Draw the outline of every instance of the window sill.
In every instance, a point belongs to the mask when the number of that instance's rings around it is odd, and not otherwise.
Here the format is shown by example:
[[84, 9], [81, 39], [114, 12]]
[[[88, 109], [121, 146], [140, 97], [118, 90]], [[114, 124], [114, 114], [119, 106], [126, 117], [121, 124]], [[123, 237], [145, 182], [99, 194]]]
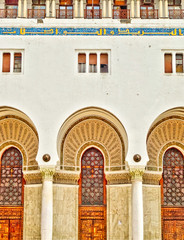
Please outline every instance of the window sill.
[[184, 76], [184, 73], [164, 73], [164, 76], [176, 76], [174, 77], [179, 76]]

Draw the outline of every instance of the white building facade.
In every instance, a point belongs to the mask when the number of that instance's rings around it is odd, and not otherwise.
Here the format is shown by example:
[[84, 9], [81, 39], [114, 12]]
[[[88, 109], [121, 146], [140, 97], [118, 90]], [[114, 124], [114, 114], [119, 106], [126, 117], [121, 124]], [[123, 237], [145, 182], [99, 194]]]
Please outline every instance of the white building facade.
[[49, 240], [101, 240], [149, 240], [174, 239], [181, 240], [184, 236], [184, 183], [183, 179], [184, 129], [184, 101], [183, 88], [184, 74], [183, 57], [184, 53], [183, 2], [162, 0], [154, 2], [128, 1], [73, 1], [38, 1], [20, 0], [16, 2], [1, 1], [0, 18], [0, 152], [1, 156], [0, 235], [0, 239]]

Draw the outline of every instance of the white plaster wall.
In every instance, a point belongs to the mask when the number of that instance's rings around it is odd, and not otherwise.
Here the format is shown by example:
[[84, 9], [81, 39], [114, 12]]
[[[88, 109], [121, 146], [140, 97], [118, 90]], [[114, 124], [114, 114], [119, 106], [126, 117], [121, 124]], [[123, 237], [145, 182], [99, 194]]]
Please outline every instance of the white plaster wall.
[[[4, 74], [0, 73], [0, 106], [6, 105], [14, 107], [26, 113], [30, 117], [37, 127], [40, 141], [37, 159], [41, 165], [43, 154], [48, 153], [52, 156], [50, 164], [55, 164], [58, 159], [56, 148], [56, 141], [58, 132], [60, 127], [67, 117], [74, 112], [84, 107], [95, 106], [103, 108], [111, 112], [119, 118], [127, 131], [129, 142], [127, 160], [129, 164], [133, 163], [133, 155], [137, 153], [142, 156], [142, 164], [146, 164], [148, 160], [146, 149], [146, 136], [149, 128], [154, 119], [161, 113], [166, 110], [178, 106], [183, 106], [184, 100], [183, 87], [184, 75], [169, 75], [164, 74], [164, 55], [162, 49], [184, 49], [183, 37], [172, 37], [161, 36], [142, 37], [130, 36], [117, 37], [63, 36], [0, 36], [0, 49], [24, 49], [24, 74]], [[171, 21], [167, 20], [144, 20], [135, 20], [130, 24], [122, 24], [117, 20], [101, 20], [97, 21], [89, 20], [66, 20], [66, 21], [46, 19], [43, 24], [37, 24], [35, 20], [18, 19], [14, 20], [6, 19], [0, 21], [0, 27], [10, 26], [49, 27], [55, 26], [108, 27], [181, 27], [182, 25], [182, 20]], [[77, 60], [75, 53], [75, 49], [107, 49], [111, 51], [111, 55], [110, 74], [79, 74], [76, 72]], [[0, 59], [0, 66], [3, 64]]]

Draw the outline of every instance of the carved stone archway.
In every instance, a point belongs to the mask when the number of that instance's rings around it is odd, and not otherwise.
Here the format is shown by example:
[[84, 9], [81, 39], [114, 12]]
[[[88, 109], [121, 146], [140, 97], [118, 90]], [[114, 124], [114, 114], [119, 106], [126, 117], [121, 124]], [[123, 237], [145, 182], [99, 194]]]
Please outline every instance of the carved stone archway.
[[36, 160], [36, 156], [38, 151], [38, 134], [36, 128], [33, 123], [27, 115], [20, 111], [16, 109], [8, 107], [1, 107], [0, 110], [0, 152], [7, 148], [11, 146], [16, 146], [21, 152], [23, 156], [23, 164], [24, 168], [22, 169], [37, 169], [38, 164], [37, 164]]
[[177, 145], [178, 146], [184, 149], [184, 108], [174, 108], [163, 113], [154, 121], [149, 130], [147, 137], [147, 148], [149, 159], [149, 161], [147, 165], [149, 167], [156, 167], [156, 168], [161, 170], [162, 166], [162, 163], [163, 155], [165, 151], [168, 147]]
[[115, 116], [108, 112], [104, 110], [99, 108], [92, 107], [90, 108], [86, 108], [79, 111], [70, 116], [64, 123], [61, 128], [58, 135], [57, 146], [58, 152], [60, 159], [60, 163], [61, 169], [77, 171], [81, 170], [80, 169], [80, 159], [82, 151], [86, 148], [90, 146], [95, 146], [100, 148], [105, 156], [105, 165], [106, 171], [111, 171], [122, 170], [123, 166], [125, 169], [125, 157], [127, 152], [128, 142], [126, 131], [121, 123]]
[[[184, 221], [184, 209], [181, 205], [178, 209], [177, 206], [165, 206], [161, 200], [161, 192], [162, 192], [167, 190], [163, 186], [171, 183], [172, 175], [175, 180], [180, 182], [180, 176], [174, 175], [174, 170], [164, 171], [164, 175], [162, 177], [163, 166], [163, 162], [166, 161], [166, 153], [168, 153], [169, 149], [176, 149], [172, 152], [177, 152], [184, 153], [184, 107], [177, 107], [169, 110], [159, 115], [153, 123], [150, 128], [147, 137], [147, 149], [149, 158], [149, 162], [147, 164], [147, 169], [143, 177], [144, 183], [149, 184], [153, 184], [157, 185], [161, 184], [161, 191], [160, 190], [159, 186], [154, 189], [159, 189], [159, 191], [155, 199], [159, 211], [162, 211], [162, 231], [163, 239], [166, 239], [169, 235], [173, 240], [173, 237], [178, 240], [181, 239], [181, 226]], [[150, 193], [155, 191], [149, 185]], [[149, 230], [149, 225], [144, 228]], [[172, 164], [176, 164], [174, 159]], [[178, 187], [173, 185], [173, 189]], [[167, 173], [170, 176], [166, 176]], [[147, 237], [145, 234], [145, 238]], [[146, 190], [145, 195], [146, 197]]]
[[[57, 208], [57, 213], [54, 214], [54, 239], [57, 239], [57, 234], [64, 239], [66, 235], [73, 239], [78, 239], [81, 225], [81, 218], [86, 223], [88, 220], [82, 210], [91, 216], [99, 213], [101, 216], [98, 223], [103, 225], [100, 231], [103, 229], [104, 234], [103, 237], [107, 234], [107, 239], [113, 239], [113, 235], [130, 235], [129, 230], [126, 225], [127, 217], [129, 220], [129, 213], [131, 205], [129, 200], [131, 193], [130, 181], [130, 177], [128, 169], [128, 165], [125, 160], [128, 147], [128, 138], [125, 130], [121, 122], [111, 113], [103, 109], [95, 107], [89, 107], [80, 110], [71, 115], [63, 124], [59, 131], [57, 141], [57, 148], [59, 157], [59, 161], [54, 176], [54, 204], [58, 204], [64, 206], [72, 206], [69, 208]], [[87, 206], [80, 206], [80, 181], [83, 167], [81, 163], [84, 155], [89, 149], [95, 149], [95, 151], [99, 152], [104, 161], [103, 168], [103, 174], [105, 183], [106, 195], [104, 198], [106, 201], [103, 206], [93, 206], [83, 209]], [[117, 221], [116, 212], [118, 212], [121, 219], [125, 224], [123, 228], [119, 228]], [[62, 219], [63, 214], [66, 218], [62, 221], [73, 223], [66, 228], [60, 220], [60, 225], [57, 225], [59, 219]], [[59, 191], [61, 196], [63, 196], [63, 200], [59, 201], [57, 196]], [[92, 225], [91, 229], [94, 229], [94, 224], [96, 227], [97, 222], [91, 220]], [[88, 182], [93, 176], [88, 176]], [[115, 226], [113, 229], [109, 226]], [[115, 200], [115, 195], [118, 196]]]
[[[33, 123], [27, 115], [20, 111], [16, 109], [9, 107], [0, 107], [0, 178], [0, 185], [1, 191], [8, 192], [9, 195], [4, 198], [9, 197], [9, 199], [15, 199], [20, 190], [17, 186], [21, 186], [21, 203], [14, 201], [15, 202], [7, 201], [1, 201], [0, 208], [0, 220], [1, 236], [5, 236], [3, 239], [23, 239], [23, 214], [24, 216], [24, 232], [27, 232], [27, 224], [25, 214], [29, 205], [24, 199], [30, 199], [30, 195], [27, 192], [28, 188], [24, 188], [25, 183], [32, 183], [32, 179], [36, 183], [41, 183], [41, 178], [40, 173], [38, 169], [38, 164], [36, 160], [36, 157], [38, 149], [38, 134], [36, 128]], [[18, 158], [19, 160], [19, 169], [18, 166]], [[6, 183], [3, 185], [4, 181]]]

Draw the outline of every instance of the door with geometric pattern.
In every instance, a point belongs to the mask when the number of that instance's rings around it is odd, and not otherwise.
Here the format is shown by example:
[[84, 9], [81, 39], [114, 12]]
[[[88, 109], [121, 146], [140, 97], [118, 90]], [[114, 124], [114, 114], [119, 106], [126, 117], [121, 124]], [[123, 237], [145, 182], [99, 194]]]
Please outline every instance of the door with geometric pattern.
[[163, 160], [163, 177], [161, 181], [162, 189], [162, 240], [184, 240], [184, 158], [182, 154], [178, 149], [174, 148], [170, 148], [165, 152]]
[[0, 240], [21, 240], [23, 237], [23, 186], [22, 161], [22, 156], [20, 152], [17, 148], [11, 147], [4, 152], [0, 161]]
[[81, 177], [79, 183], [79, 240], [106, 240], [106, 203], [105, 192], [106, 182], [104, 174], [104, 161], [102, 153], [98, 149], [94, 148], [90, 148], [83, 154], [81, 162]]

